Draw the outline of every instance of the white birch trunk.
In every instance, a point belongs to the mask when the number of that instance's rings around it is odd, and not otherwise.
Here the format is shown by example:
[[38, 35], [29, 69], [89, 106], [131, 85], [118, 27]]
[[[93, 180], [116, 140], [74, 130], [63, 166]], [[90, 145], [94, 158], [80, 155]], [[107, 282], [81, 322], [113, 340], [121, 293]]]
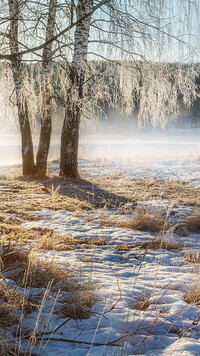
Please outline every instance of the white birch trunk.
[[[39, 145], [36, 161], [36, 169], [38, 175], [43, 176], [46, 174], [47, 163], [47, 159], [50, 145], [51, 133], [52, 126], [51, 111], [51, 106], [50, 99], [51, 101], [50, 86], [50, 74], [52, 66], [52, 47], [53, 43], [51, 42], [43, 49], [43, 56], [42, 79], [42, 87], [43, 105], [41, 117], [41, 127]], [[48, 21], [46, 29], [46, 37], [45, 42], [49, 41], [53, 37], [55, 30], [56, 12], [57, 4], [57, 0], [50, 0], [49, 8]]]
[[[11, 60], [11, 65], [13, 76], [15, 90], [18, 110], [19, 123], [20, 127], [22, 146], [22, 171], [24, 175], [33, 174], [35, 170], [33, 148], [31, 132], [29, 120], [28, 115], [28, 111], [26, 99], [23, 94], [23, 78], [21, 58], [20, 56], [13, 56]], [[15, 54], [19, 53], [18, 38], [18, 29], [19, 7], [19, 0], [9, 0], [9, 1], [10, 29], [9, 37], [10, 49], [11, 54]]]
[[83, 90], [87, 60], [88, 44], [91, 16], [89, 16], [82, 20], [81, 19], [91, 12], [93, 7], [93, 0], [79, 0], [77, 8], [77, 20], [81, 21], [76, 25], [74, 39], [74, 53], [72, 63], [70, 76], [71, 82], [71, 86], [69, 89], [66, 101], [67, 102], [61, 138], [61, 148], [60, 171], [60, 175], [75, 178], [78, 176], [78, 151], [79, 129], [83, 94]]

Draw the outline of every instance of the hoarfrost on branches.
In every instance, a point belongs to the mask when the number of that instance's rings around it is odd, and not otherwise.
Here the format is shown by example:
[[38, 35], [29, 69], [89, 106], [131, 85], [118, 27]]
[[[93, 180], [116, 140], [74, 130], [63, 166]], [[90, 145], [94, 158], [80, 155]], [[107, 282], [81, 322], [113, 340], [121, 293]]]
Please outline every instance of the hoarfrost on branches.
[[[92, 61], [87, 64], [86, 79], [82, 104], [82, 119], [94, 119], [105, 113], [106, 108], [114, 108], [118, 110], [122, 116], [132, 116], [137, 109], [138, 123], [142, 126], [148, 123], [157, 126], [165, 127], [169, 122], [175, 118], [182, 104], [187, 108], [190, 108], [193, 102], [197, 99], [198, 93], [198, 87], [195, 83], [199, 73], [199, 66], [195, 65], [186, 65], [162, 63], [132, 62], [121, 62], [120, 64], [97, 61]], [[41, 65], [37, 63], [37, 66], [24, 67], [24, 86], [22, 92], [21, 103], [25, 102], [24, 97], [28, 104], [29, 116], [33, 127], [36, 125], [37, 117], [41, 115], [42, 109]], [[0, 80], [1, 94], [0, 98], [1, 110], [1, 125], [6, 120], [16, 118], [17, 114], [16, 103], [16, 96], [14, 92], [14, 86], [10, 67], [2, 64], [0, 68]], [[69, 78], [65, 69], [56, 64], [51, 72], [51, 89], [52, 105], [53, 111], [58, 110], [58, 97], [64, 106], [65, 104], [65, 99], [69, 85]], [[73, 97], [72, 100], [76, 101], [77, 97]]]
[[[163, 63], [141, 62], [124, 62], [119, 63], [97, 63], [89, 64], [90, 79], [86, 80], [85, 97], [85, 104], [84, 106], [88, 114], [88, 108], [90, 105], [90, 110], [93, 115], [101, 110], [104, 106], [117, 108], [121, 113], [121, 115], [132, 116], [137, 109], [138, 123], [142, 126], [148, 123], [157, 126], [165, 127], [168, 123], [176, 117], [181, 105], [190, 108], [193, 102], [197, 99], [198, 93], [198, 87], [196, 83], [196, 79], [199, 75], [199, 65], [186, 65]], [[99, 76], [96, 71], [101, 73]]]
[[0, 93], [1, 91], [0, 100], [1, 113], [0, 116], [0, 126], [2, 130], [4, 129], [5, 125], [11, 127], [16, 125], [17, 119], [17, 108], [12, 103], [16, 100], [13, 97], [14, 88], [13, 81], [12, 73], [8, 66], [1, 64], [0, 65]]

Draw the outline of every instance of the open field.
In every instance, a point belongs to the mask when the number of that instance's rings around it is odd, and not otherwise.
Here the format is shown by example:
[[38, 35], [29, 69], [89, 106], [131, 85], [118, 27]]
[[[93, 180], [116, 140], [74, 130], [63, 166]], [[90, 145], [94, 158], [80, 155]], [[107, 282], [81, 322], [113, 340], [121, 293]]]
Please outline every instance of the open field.
[[[196, 355], [200, 354], [200, 333], [199, 316], [200, 294], [199, 286], [200, 254], [200, 161], [187, 159], [188, 179], [178, 179], [183, 168], [180, 162], [177, 167], [160, 160], [155, 162], [159, 176], [149, 170], [149, 174], [136, 173], [133, 166], [123, 172], [123, 165], [112, 164], [105, 162], [80, 161], [81, 175], [83, 179], [72, 181], [60, 179], [57, 174], [59, 165], [55, 162], [49, 165], [50, 176], [46, 180], [37, 181], [20, 178], [18, 167], [12, 167], [0, 175], [0, 193], [1, 197], [0, 214], [1, 252], [0, 309], [0, 324], [1, 328], [0, 355], [42, 355], [46, 356], [71, 355]], [[172, 171], [172, 166], [174, 170], [173, 179], [167, 179]]]

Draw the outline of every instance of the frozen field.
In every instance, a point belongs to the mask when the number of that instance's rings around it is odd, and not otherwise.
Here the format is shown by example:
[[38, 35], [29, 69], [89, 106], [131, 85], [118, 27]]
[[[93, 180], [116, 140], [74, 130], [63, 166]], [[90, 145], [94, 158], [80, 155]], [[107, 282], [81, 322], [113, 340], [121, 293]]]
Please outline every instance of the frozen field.
[[[40, 314], [33, 312], [23, 322], [23, 329], [32, 332], [36, 324], [41, 335], [46, 331], [52, 332], [59, 326], [64, 323], [57, 331], [32, 347], [32, 355], [54, 356], [63, 355], [92, 356], [137, 355], [182, 355], [187, 356], [200, 355], [200, 311], [198, 303], [188, 302], [188, 296], [200, 287], [199, 268], [200, 232], [187, 232], [183, 236], [170, 230], [162, 233], [136, 230], [124, 227], [102, 225], [102, 217], [106, 219], [114, 216], [118, 223], [124, 219], [124, 212], [118, 209], [109, 209], [105, 204], [104, 208], [92, 209], [86, 212], [48, 209], [44, 207], [32, 214], [39, 216], [41, 220], [24, 222], [22, 227], [44, 227], [54, 230], [60, 234], [67, 234], [79, 240], [92, 240], [105, 239], [109, 244], [102, 246], [94, 246], [89, 249], [84, 247], [70, 251], [36, 251], [40, 258], [53, 260], [63, 268], [68, 265], [80, 272], [84, 281], [90, 280], [98, 299], [91, 309], [90, 319], [81, 320], [63, 319], [54, 312], [54, 299], [48, 298]], [[149, 188], [157, 183], [155, 178], [169, 181], [184, 180], [198, 193], [196, 202], [200, 204], [199, 188], [200, 184], [200, 132], [179, 130], [176, 134], [142, 135], [135, 137], [110, 136], [104, 137], [97, 136], [81, 137], [79, 165], [81, 176], [87, 180], [113, 176], [113, 181], [127, 181], [130, 185], [131, 179], [149, 177]], [[188, 216], [196, 206], [177, 206], [176, 201], [166, 198], [137, 201], [129, 201], [129, 206], [145, 207], [151, 211], [168, 212], [165, 219], [180, 219]], [[54, 138], [51, 154], [52, 159], [58, 158], [59, 147], [57, 138]], [[1, 173], [7, 173], [10, 168], [6, 166], [5, 155], [0, 154]], [[49, 163], [49, 173], [53, 178], [58, 172], [58, 163]], [[16, 154], [19, 147], [14, 138], [12, 142]], [[162, 243], [156, 248], [152, 247], [157, 238]], [[1, 147], [0, 152], [6, 147], [6, 140], [0, 142]], [[13, 288], [17, 287], [12, 280], [6, 280]], [[23, 342], [22, 350], [29, 346], [28, 342]], [[16, 159], [10, 153], [11, 161]], [[167, 249], [166, 243], [173, 247]], [[41, 293], [35, 289], [34, 294]], [[194, 256], [193, 260], [187, 257]]]

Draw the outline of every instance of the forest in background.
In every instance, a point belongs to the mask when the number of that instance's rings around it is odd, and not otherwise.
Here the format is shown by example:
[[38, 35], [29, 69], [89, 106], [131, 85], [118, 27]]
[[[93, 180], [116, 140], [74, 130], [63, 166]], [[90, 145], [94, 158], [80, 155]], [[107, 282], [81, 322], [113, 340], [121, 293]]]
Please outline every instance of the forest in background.
[[[141, 96], [145, 94], [142, 91], [143, 85], [148, 88], [148, 84], [142, 80], [142, 73], [138, 70], [139, 66], [143, 66], [143, 62], [133, 62], [130, 64], [132, 80], [132, 88], [130, 88], [128, 95], [129, 107], [127, 111], [127, 100], [126, 93], [123, 93], [122, 73], [119, 69], [128, 63], [112, 63], [108, 61], [88, 61], [86, 75], [86, 80], [84, 90], [84, 103], [82, 112], [81, 125], [85, 134], [85, 128], [98, 122], [107, 122], [112, 125], [122, 122], [133, 122], [135, 126], [160, 126], [160, 122], [151, 123], [147, 122], [143, 122], [138, 118]], [[15, 102], [14, 86], [11, 72], [8, 64], [2, 64], [0, 68], [0, 84], [2, 95], [0, 99], [2, 111], [1, 112], [0, 131], [3, 133], [14, 133], [19, 130], [17, 112]], [[69, 84], [68, 74], [63, 69], [63, 63], [54, 62], [51, 71], [51, 91], [53, 107], [52, 121], [53, 125], [53, 134], [60, 134], [63, 122], [65, 97]], [[26, 79], [26, 88], [30, 111], [31, 125], [34, 133], [38, 134], [40, 123], [40, 110], [42, 109], [41, 90], [41, 82], [42, 69], [40, 63], [24, 63], [23, 68]], [[197, 93], [195, 100], [192, 98], [188, 106], [185, 108], [183, 95], [178, 92], [178, 106], [175, 112], [171, 112], [171, 117], [163, 124], [167, 127], [200, 127], [200, 97]], [[165, 77], [165, 66], [171, 67], [171, 77], [169, 80], [173, 86], [173, 70], [176, 74], [176, 69], [180, 67], [182, 71], [185, 67], [187, 71], [191, 65], [191, 69], [195, 74], [195, 81], [198, 94], [200, 85], [199, 64], [190, 65], [182, 64], [150, 63], [149, 65], [155, 69], [151, 72], [154, 77], [157, 72], [158, 65]], [[159, 88], [154, 86], [155, 95], [158, 95]]]

